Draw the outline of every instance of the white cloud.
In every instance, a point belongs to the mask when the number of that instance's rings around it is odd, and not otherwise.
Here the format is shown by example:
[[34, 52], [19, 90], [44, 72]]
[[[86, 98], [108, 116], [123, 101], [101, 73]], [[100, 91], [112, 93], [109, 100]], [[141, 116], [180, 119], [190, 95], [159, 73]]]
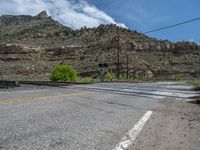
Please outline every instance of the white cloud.
[[193, 37], [188, 40], [190, 42], [195, 42], [195, 39]]
[[113, 18], [89, 3], [85, 0], [1, 0], [0, 3], [0, 14], [21, 15], [21, 14], [28, 15], [35, 15], [44, 10], [46, 10], [50, 16], [51, 16], [56, 20], [57, 20], [63, 24], [72, 28], [76, 29], [80, 28], [84, 26], [91, 27], [95, 27], [101, 24], [116, 24], [123, 27], [127, 27], [125, 25], [121, 23], [117, 23]]

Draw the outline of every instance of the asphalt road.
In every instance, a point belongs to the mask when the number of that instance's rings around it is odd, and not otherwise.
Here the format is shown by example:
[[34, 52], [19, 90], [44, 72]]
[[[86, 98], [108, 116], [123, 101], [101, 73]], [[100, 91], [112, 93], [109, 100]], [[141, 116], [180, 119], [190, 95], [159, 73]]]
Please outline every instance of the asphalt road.
[[[0, 149], [5, 150], [57, 150], [112, 150], [116, 149], [123, 137], [136, 125], [143, 116], [143, 121], [145, 120], [144, 116], [148, 111], [152, 111], [159, 106], [160, 102], [165, 101], [169, 98], [173, 98], [173, 101], [186, 99], [189, 97], [198, 95], [197, 91], [191, 91], [192, 86], [187, 86], [181, 83], [159, 83], [137, 84], [117, 83], [107, 84], [81, 85], [58, 88], [24, 85], [19, 88], [0, 91]], [[133, 130], [134, 137], [139, 136], [139, 128], [143, 129], [140, 121], [136, 132]], [[131, 139], [131, 145], [132, 145], [133, 139]]]

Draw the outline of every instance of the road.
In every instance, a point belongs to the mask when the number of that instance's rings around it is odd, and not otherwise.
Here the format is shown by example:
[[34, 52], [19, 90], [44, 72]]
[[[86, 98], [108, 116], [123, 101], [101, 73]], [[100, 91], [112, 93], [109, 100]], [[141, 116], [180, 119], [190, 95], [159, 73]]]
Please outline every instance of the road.
[[[163, 119], [157, 113], [162, 107], [166, 109], [165, 102], [183, 103], [188, 97], [199, 95], [198, 91], [192, 91], [193, 87], [180, 83], [167, 82], [169, 83], [146, 83], [142, 84], [130, 83], [109, 83], [86, 85], [67, 86], [58, 88], [52, 87], [23, 85], [19, 88], [0, 91], [0, 149], [5, 150], [15, 150], [19, 149], [28, 150], [61, 150], [65, 149], [70, 150], [101, 150], [140, 149], [140, 141], [143, 140], [143, 149], [147, 139], [155, 133], [148, 132], [150, 125], [154, 127], [160, 124], [153, 125], [154, 122], [158, 122]], [[186, 104], [185, 109], [190, 105], [190, 110], [198, 110], [196, 105]], [[198, 146], [198, 140], [192, 144], [195, 150]], [[196, 133], [200, 133], [199, 126], [192, 130]], [[168, 127], [165, 126], [167, 132]], [[200, 116], [196, 115], [197, 119]], [[148, 131], [143, 132], [148, 129]], [[194, 133], [189, 131], [187, 132]]]

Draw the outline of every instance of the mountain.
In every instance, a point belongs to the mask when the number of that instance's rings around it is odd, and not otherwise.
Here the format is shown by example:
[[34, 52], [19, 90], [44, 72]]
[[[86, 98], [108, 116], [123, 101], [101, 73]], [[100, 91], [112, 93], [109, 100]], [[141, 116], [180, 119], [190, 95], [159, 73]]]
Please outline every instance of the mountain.
[[25, 79], [35, 78], [36, 80], [47, 79], [53, 67], [60, 63], [65, 63], [70, 64], [75, 67], [80, 75], [97, 75], [100, 69], [98, 65], [102, 63], [108, 64], [108, 70], [116, 73], [116, 69], [118, 64], [117, 55], [118, 57], [118, 48], [120, 48], [119, 55], [119, 63], [120, 73], [124, 75], [127, 71], [127, 62], [128, 64], [128, 72], [130, 77], [139, 78], [153, 78], [157, 79], [162, 78], [172, 78], [177, 75], [181, 75], [182, 78], [200, 77], [200, 46], [193, 42], [182, 42], [174, 43], [167, 40], [159, 40], [147, 36], [140, 33], [119, 27], [115, 25], [101, 25], [96, 28], [88, 28], [84, 27], [79, 30], [73, 30], [52, 19], [45, 11], [44, 11], [36, 16], [29, 16], [25, 15], [21, 16], [17, 16], [5, 15], [0, 17], [0, 71], [3, 72], [4, 76], [12, 78], [15, 77]]

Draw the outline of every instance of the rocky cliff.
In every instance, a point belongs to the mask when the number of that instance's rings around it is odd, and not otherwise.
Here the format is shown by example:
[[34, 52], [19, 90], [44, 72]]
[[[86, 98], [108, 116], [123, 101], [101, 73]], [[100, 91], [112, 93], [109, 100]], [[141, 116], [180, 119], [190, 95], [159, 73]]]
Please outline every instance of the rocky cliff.
[[116, 72], [118, 50], [119, 48], [120, 70], [121, 74], [125, 74], [128, 68], [129, 77], [153, 78], [162, 76], [165, 78], [176, 74], [180, 74], [185, 78], [198, 77], [200, 70], [200, 47], [196, 43], [190, 42], [181, 42], [175, 43], [165, 40], [159, 40], [151, 38], [137, 32], [115, 26], [116, 25], [101, 25], [96, 28], [83, 28], [79, 30], [73, 30], [62, 25], [48, 16], [46, 12], [42, 12], [36, 16], [0, 16], [0, 69], [4, 75], [11, 75], [19, 77], [27, 76], [27, 78], [48, 79], [49, 74], [54, 66], [60, 63], [65, 63], [73, 65], [77, 69], [79, 74], [84, 75], [93, 75], [98, 74], [99, 70], [98, 64], [107, 62], [109, 71]]

